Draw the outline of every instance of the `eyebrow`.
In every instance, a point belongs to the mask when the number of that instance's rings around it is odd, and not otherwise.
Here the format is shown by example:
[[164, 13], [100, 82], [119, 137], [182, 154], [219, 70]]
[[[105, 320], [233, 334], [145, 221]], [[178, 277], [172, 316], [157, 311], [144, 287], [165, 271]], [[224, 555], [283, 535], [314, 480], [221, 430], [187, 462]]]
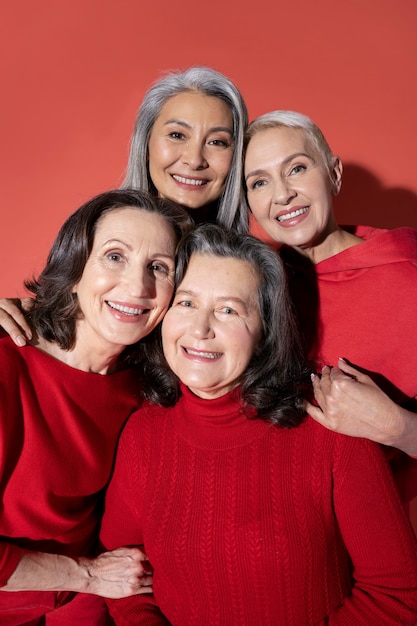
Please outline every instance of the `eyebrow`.
[[[248, 305], [247, 301], [240, 298], [236, 296], [219, 296], [215, 298], [220, 301], [227, 302], [234, 302], [239, 303], [246, 307]], [[181, 289], [177, 289], [175, 293], [175, 297], [177, 295], [197, 297], [198, 299], [199, 294], [191, 290]]]
[[[103, 246], [118, 244], [124, 246], [129, 249], [127, 250], [132, 250], [132, 246], [121, 240], [117, 239], [110, 239], [103, 242], [102, 248]], [[175, 260], [175, 256], [164, 252], [156, 252], [151, 254], [148, 256], [155, 257], [160, 257], [167, 258], [171, 260]]]
[[[192, 126], [186, 122], [185, 121], [173, 118], [168, 120], [164, 123], [164, 126], [171, 124], [177, 124], [183, 127], [191, 130]], [[229, 127], [221, 126], [217, 126], [210, 129], [209, 128], [209, 132], [225, 132], [233, 136], [233, 130]]]
[[[281, 165], [285, 167], [287, 165], [293, 160], [300, 157], [304, 157], [315, 163], [315, 159], [310, 155], [306, 153], [302, 152], [300, 152], [292, 155], [291, 155], [285, 159], [283, 161]], [[249, 180], [248, 179], [253, 176], [257, 176], [262, 174], [266, 171], [265, 170], [260, 168], [250, 172], [245, 176], [245, 180]]]

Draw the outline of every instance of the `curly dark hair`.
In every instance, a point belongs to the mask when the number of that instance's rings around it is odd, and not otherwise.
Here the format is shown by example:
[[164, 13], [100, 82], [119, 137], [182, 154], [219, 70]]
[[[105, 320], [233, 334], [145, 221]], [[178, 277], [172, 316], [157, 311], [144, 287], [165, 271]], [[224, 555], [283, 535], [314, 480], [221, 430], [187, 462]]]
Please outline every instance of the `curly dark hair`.
[[[164, 218], [172, 230], [176, 244], [193, 226], [193, 221], [181, 207], [170, 201], [153, 197], [149, 193], [138, 190], [123, 189], [108, 191], [95, 196], [84, 204], [67, 219], [61, 228], [52, 246], [45, 266], [39, 277], [25, 281], [25, 286], [35, 297], [34, 307], [28, 316], [34, 331], [47, 340], [55, 343], [65, 350], [72, 349], [76, 338], [76, 323], [80, 313], [77, 296], [72, 292], [72, 288], [79, 282], [92, 249], [97, 225], [104, 215], [122, 207], [131, 207], [157, 214]], [[131, 355], [135, 353], [134, 345], [125, 350]]]
[[[252, 266], [258, 278], [257, 299], [262, 326], [262, 337], [240, 382], [241, 395], [245, 405], [255, 409], [258, 417], [288, 427], [297, 426], [305, 415], [304, 398], [311, 395], [310, 369], [309, 364], [303, 354], [287, 285], [285, 268], [278, 254], [266, 244], [253, 236], [234, 233], [223, 229], [217, 225], [207, 224], [200, 226], [184, 237], [177, 251], [176, 286], [181, 283], [193, 254], [205, 255], [243, 260]], [[170, 369], [164, 357], [160, 342], [154, 346], [155, 352], [144, 365], [145, 378], [143, 391], [150, 401], [165, 406], [173, 406], [180, 397], [179, 379]]]

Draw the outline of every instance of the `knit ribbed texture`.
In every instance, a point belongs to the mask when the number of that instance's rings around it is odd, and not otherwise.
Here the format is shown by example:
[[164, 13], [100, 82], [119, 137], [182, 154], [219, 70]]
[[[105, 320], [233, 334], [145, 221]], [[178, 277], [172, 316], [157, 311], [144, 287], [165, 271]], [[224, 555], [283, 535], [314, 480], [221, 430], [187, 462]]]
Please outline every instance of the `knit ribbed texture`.
[[[374, 443], [333, 434], [308, 418], [299, 428], [287, 430], [263, 422], [244, 418], [234, 393], [212, 401], [202, 401], [186, 390], [174, 410], [147, 407], [130, 418], [121, 439], [114, 477], [108, 492], [101, 539], [108, 548], [143, 542], [154, 569], [154, 597], [139, 596], [109, 603], [117, 624], [172, 624], [176, 626], [212, 626], [342, 624], [349, 625], [413, 624], [417, 618], [417, 580], [416, 543], [381, 451]], [[351, 588], [351, 569], [346, 544], [353, 562], [355, 586]]]

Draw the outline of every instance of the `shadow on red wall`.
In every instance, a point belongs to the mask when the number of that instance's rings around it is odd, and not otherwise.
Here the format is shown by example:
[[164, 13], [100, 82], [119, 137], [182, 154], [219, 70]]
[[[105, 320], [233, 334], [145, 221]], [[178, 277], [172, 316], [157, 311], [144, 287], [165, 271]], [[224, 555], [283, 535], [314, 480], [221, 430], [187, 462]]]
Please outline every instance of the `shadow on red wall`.
[[417, 194], [405, 188], [386, 188], [371, 171], [359, 165], [353, 164], [344, 164], [342, 189], [335, 201], [336, 220], [340, 224], [359, 224], [385, 228], [393, 228], [403, 226], [411, 226], [417, 229]]

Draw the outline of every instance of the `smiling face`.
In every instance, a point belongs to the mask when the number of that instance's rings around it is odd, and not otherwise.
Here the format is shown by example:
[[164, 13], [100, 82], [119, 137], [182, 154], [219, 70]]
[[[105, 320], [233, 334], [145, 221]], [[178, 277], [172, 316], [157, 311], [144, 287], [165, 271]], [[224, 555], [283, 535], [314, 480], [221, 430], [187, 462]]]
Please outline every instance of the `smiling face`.
[[189, 209], [199, 209], [218, 199], [224, 190], [226, 179], [230, 169], [233, 156], [233, 123], [231, 110], [223, 100], [197, 92], [185, 92], [167, 99], [155, 122], [150, 135], [148, 148], [149, 168], [150, 177], [160, 196], [175, 201]]
[[173, 293], [175, 249], [174, 234], [164, 218], [155, 213], [128, 207], [121, 207], [103, 215], [97, 225], [92, 249], [80, 280], [73, 290], [77, 295], [82, 314], [77, 322], [77, 344], [82, 343], [91, 347], [91, 351], [116, 352], [148, 335], [162, 319]]
[[169, 365], [179, 379], [197, 395], [203, 398], [214, 398], [223, 395], [235, 387], [250, 361], [256, 346], [262, 335], [262, 326], [257, 299], [258, 279], [253, 268], [249, 262], [227, 257], [218, 257], [208, 254], [203, 255], [194, 253], [191, 257], [186, 273], [176, 292], [172, 306], [165, 317], [162, 326], [162, 332], [164, 352]]
[[337, 226], [334, 218], [332, 196], [340, 188], [342, 168], [339, 159], [335, 160], [332, 180], [320, 154], [303, 130], [296, 128], [277, 127], [261, 130], [249, 140], [245, 161], [245, 176], [248, 202], [254, 216], [261, 226], [275, 241], [307, 250], [320, 246], [325, 240], [327, 236], [336, 230]]

